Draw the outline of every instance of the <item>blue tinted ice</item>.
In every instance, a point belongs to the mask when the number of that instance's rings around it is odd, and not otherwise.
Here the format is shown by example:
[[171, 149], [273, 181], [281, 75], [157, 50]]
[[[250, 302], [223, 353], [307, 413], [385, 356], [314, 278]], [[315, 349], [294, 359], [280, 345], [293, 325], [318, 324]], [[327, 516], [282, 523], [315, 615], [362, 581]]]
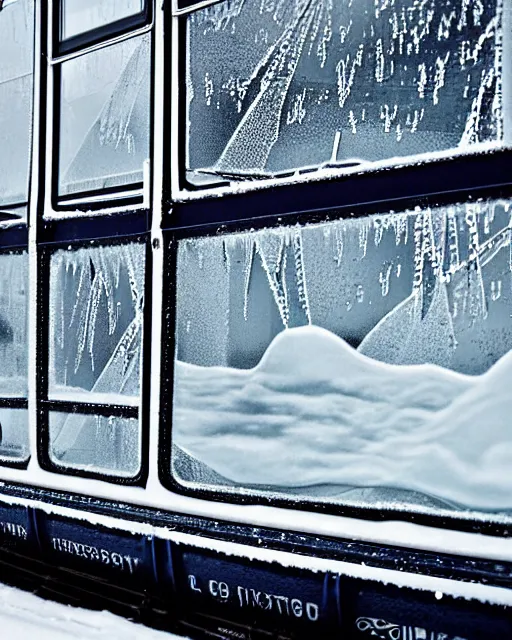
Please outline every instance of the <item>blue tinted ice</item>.
[[34, 48], [34, 0], [19, 0], [14, 3], [5, 6], [0, 15], [0, 205], [26, 202], [28, 197], [28, 185], [32, 120]]
[[144, 162], [149, 156], [150, 90], [150, 37], [146, 35], [130, 39], [62, 63], [59, 153], [59, 191], [60, 195], [126, 185], [142, 181]]
[[50, 450], [50, 458], [56, 465], [118, 476], [134, 477], [140, 469], [141, 459], [139, 421], [135, 419], [128, 419], [117, 417], [105, 417], [90, 415], [51, 412], [49, 426]]
[[81, 249], [60, 250], [52, 255], [50, 275], [50, 397], [54, 399], [68, 399], [118, 404], [138, 404], [140, 400], [140, 364], [141, 360], [145, 261], [145, 246], [138, 244]]
[[28, 412], [24, 409], [20, 409], [0, 408], [0, 460], [20, 461], [26, 460], [29, 456]]
[[23, 398], [27, 396], [28, 352], [27, 309], [28, 299], [28, 255], [24, 253], [12, 254], [0, 254], [0, 397], [14, 397]]
[[512, 511], [512, 430], [509, 417], [512, 411], [512, 321], [511, 202], [496, 200], [346, 219], [180, 241], [178, 253], [177, 345], [174, 381], [174, 467], [178, 478], [187, 483], [252, 488], [340, 502]]
[[510, 136], [511, 117], [503, 95], [510, 97], [512, 55], [509, 42], [512, 36], [509, 1], [505, 1], [505, 15], [501, 1], [456, 2], [405, 0], [228, 0], [194, 13], [188, 18], [187, 99], [188, 168], [194, 181], [194, 171], [218, 172], [230, 176], [260, 176], [328, 163], [357, 164], [442, 151], [463, 151], [480, 144], [498, 144]]

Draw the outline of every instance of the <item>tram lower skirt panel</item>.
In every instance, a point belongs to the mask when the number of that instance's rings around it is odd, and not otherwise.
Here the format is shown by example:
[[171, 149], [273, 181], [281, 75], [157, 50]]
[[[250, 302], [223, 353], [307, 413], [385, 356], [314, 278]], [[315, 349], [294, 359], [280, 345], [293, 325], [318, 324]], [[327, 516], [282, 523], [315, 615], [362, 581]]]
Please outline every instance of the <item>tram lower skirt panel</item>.
[[43, 596], [84, 607], [103, 608], [153, 626], [180, 632], [192, 638], [258, 639], [367, 638], [387, 640], [501, 640], [512, 637], [512, 611], [504, 607], [425, 590], [399, 587], [377, 581], [352, 578], [333, 571], [314, 571], [314, 557], [310, 569], [287, 568], [276, 562], [254, 560], [202, 548], [198, 537], [198, 546], [132, 533], [128, 530], [117, 530], [91, 524], [83, 520], [64, 517], [28, 507], [0, 504], [0, 580], [31, 590]]

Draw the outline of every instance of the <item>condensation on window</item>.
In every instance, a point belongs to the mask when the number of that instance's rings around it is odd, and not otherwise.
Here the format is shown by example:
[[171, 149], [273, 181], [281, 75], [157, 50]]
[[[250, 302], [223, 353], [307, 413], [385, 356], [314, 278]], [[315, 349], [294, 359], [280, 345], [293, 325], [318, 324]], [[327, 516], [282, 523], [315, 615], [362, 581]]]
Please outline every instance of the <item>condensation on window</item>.
[[190, 486], [209, 486], [232, 490], [249, 490], [345, 504], [412, 509], [474, 511], [507, 519], [512, 513], [512, 430], [510, 426], [512, 370], [512, 202], [492, 200], [300, 225], [181, 240], [178, 247], [176, 349], [173, 422], [173, 469], [178, 480]]
[[14, 409], [1, 407], [0, 410], [0, 463], [2, 460], [13, 461], [20, 461], [27, 460], [29, 456], [28, 416], [26, 409]]
[[27, 320], [28, 290], [28, 257], [26, 253], [2, 253], [0, 257], [0, 356], [1, 360], [0, 377], [0, 397], [14, 397], [23, 398], [27, 396], [28, 339]]
[[511, 97], [512, 67], [510, 1], [492, 0], [467, 1], [413, 0], [229, 0], [193, 13], [187, 20], [187, 165], [189, 180], [199, 182], [212, 173], [234, 178], [262, 177], [309, 167], [336, 166], [363, 166], [368, 163], [451, 150], [464, 151], [478, 145], [495, 146], [510, 138], [511, 115], [504, 116], [504, 95]]
[[150, 106], [150, 36], [145, 34], [67, 61], [61, 65], [61, 89], [59, 155], [59, 194], [62, 195], [133, 184], [143, 180], [143, 163], [149, 156]]
[[109, 0], [106, 2], [103, 0], [89, 0], [87, 3], [82, 0], [61, 0], [62, 10], [62, 38], [66, 39], [95, 29], [137, 14], [143, 10], [144, 6], [144, 0]]
[[90, 248], [59, 250], [52, 255], [50, 270], [49, 379], [49, 398], [55, 399], [126, 405], [138, 405], [140, 401], [140, 378], [142, 347], [143, 309], [145, 264], [145, 246], [140, 243]]
[[0, 14], [0, 206], [26, 202], [28, 198], [28, 184], [32, 121], [33, 97], [34, 35], [34, 0], [19, 0], [5, 5]]
[[58, 466], [124, 477], [135, 477], [140, 469], [141, 461], [140, 429], [138, 420], [111, 416], [107, 417], [72, 413], [50, 412], [49, 424], [50, 460]]

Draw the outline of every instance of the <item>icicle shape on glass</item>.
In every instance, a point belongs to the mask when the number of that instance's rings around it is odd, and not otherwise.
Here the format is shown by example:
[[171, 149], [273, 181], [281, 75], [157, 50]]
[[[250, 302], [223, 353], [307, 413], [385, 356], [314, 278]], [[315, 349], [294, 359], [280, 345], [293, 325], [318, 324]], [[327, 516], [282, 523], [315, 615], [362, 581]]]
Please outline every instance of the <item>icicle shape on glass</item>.
[[343, 222], [337, 222], [334, 226], [333, 240], [334, 248], [334, 259], [338, 267], [340, 266], [342, 261], [344, 249], [344, 237]]
[[381, 293], [384, 298], [388, 295], [390, 287], [390, 279], [393, 266], [393, 262], [389, 262], [379, 274], [379, 282], [381, 286]]
[[487, 305], [483, 280], [480, 262], [480, 247], [478, 225], [478, 215], [481, 210], [480, 205], [476, 204], [465, 204], [466, 212], [465, 219], [469, 234], [468, 241], [468, 271], [467, 310], [473, 322], [478, 318], [487, 318]]
[[295, 269], [298, 292], [299, 301], [308, 321], [308, 324], [311, 324], [311, 315], [306, 281], [305, 268], [305, 264], [303, 252], [302, 231], [299, 227], [293, 230], [293, 243], [295, 263]]
[[282, 231], [274, 230], [266, 230], [258, 234], [256, 242], [256, 250], [261, 259], [261, 262], [266, 274], [275, 302], [276, 302], [283, 325], [287, 328], [289, 323], [289, 316], [288, 297], [286, 289], [285, 275], [286, 265], [285, 240], [285, 235]]
[[89, 310], [88, 327], [87, 331], [88, 335], [88, 349], [91, 362], [91, 368], [93, 372], [95, 370], [94, 355], [94, 345], [98, 312], [102, 295], [102, 291], [104, 287], [102, 272], [96, 272], [91, 288], [89, 299]]
[[359, 245], [362, 250], [362, 258], [366, 257], [367, 251], [369, 231], [369, 220], [361, 220], [361, 223], [359, 233]]
[[244, 275], [244, 319], [247, 320], [248, 316], [249, 292], [255, 251], [255, 245], [251, 237], [245, 237], [245, 252]]
[[458, 235], [456, 208], [454, 207], [450, 207], [447, 213], [446, 220], [447, 228], [446, 232], [447, 252], [447, 269], [445, 269], [445, 276], [448, 281], [452, 277], [450, 276], [458, 270], [460, 263], [460, 255]]
[[415, 243], [414, 261], [413, 291], [418, 293], [421, 289], [423, 280], [424, 250], [423, 237], [424, 224], [423, 219], [424, 215], [419, 208], [416, 208], [417, 214], [414, 223], [414, 245]]

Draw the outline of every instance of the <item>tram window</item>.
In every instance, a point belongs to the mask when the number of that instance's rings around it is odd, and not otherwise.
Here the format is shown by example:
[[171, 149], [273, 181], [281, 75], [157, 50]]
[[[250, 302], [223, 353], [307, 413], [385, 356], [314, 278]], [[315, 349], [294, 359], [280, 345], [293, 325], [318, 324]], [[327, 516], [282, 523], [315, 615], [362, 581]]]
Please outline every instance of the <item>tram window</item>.
[[24, 398], [27, 394], [28, 338], [27, 321], [28, 294], [27, 290], [28, 282], [28, 257], [27, 252], [21, 253], [6, 253], [0, 254], [0, 350], [2, 363], [0, 373], [0, 397]]
[[83, 0], [61, 0], [61, 38], [65, 40], [86, 33], [127, 18], [142, 15], [145, 5], [144, 0], [110, 0], [106, 2], [102, 0], [90, 0], [84, 4]]
[[29, 457], [28, 426], [28, 417], [26, 409], [16, 409], [0, 407], [0, 463], [7, 461], [26, 461]]
[[172, 468], [175, 480], [184, 488], [261, 495], [297, 500], [436, 513], [474, 511], [512, 521], [511, 431], [509, 422], [512, 372], [511, 201], [495, 200], [387, 214], [179, 240], [177, 259], [176, 340], [172, 448]]
[[[6, 4], [0, 12], [0, 208], [10, 205], [27, 202], [32, 121], [33, 99], [34, 33], [34, 0], [18, 0], [13, 3]], [[12, 212], [18, 217], [25, 217], [24, 209], [16, 209]]]
[[134, 477], [139, 472], [141, 465], [141, 449], [139, 420], [112, 416], [89, 415], [77, 413], [51, 412], [49, 422], [50, 460], [59, 467], [78, 469], [122, 477]]
[[72, 250], [60, 250], [52, 254], [50, 268], [50, 358], [49, 397], [53, 400], [78, 400], [93, 402], [138, 405], [140, 401], [140, 375], [142, 351], [143, 305], [145, 268], [145, 246], [141, 244], [124, 244]]
[[269, 177], [306, 168], [368, 166], [381, 160], [395, 165], [404, 157], [426, 156], [435, 152], [457, 153], [503, 144], [505, 127], [511, 128], [510, 114], [504, 117], [504, 84], [512, 81], [512, 62], [503, 54], [502, 2], [486, 0], [473, 3], [419, 2], [330, 1], [248, 2], [227, 0], [194, 12], [187, 17], [186, 95], [187, 113], [183, 119], [187, 142], [186, 165], [188, 183], [200, 186], [211, 175], [235, 179]]
[[74, 469], [82, 472], [133, 479], [140, 471], [142, 445], [140, 419], [141, 391], [142, 339], [144, 320], [145, 244], [134, 242], [115, 245], [58, 249], [49, 256], [50, 271], [48, 352], [49, 358], [47, 411], [44, 420], [49, 459], [52, 470]]
[[143, 181], [143, 162], [149, 157], [150, 87], [150, 36], [146, 34], [117, 43], [63, 62], [60, 66], [60, 113], [58, 194], [62, 196], [84, 192], [99, 191], [114, 187], [128, 187]]
[[28, 256], [26, 252], [15, 253], [4, 250], [0, 255], [0, 352], [2, 364], [0, 374], [0, 463], [12, 461], [22, 461], [28, 459], [28, 424], [26, 406], [27, 401], [28, 345], [27, 314]]

